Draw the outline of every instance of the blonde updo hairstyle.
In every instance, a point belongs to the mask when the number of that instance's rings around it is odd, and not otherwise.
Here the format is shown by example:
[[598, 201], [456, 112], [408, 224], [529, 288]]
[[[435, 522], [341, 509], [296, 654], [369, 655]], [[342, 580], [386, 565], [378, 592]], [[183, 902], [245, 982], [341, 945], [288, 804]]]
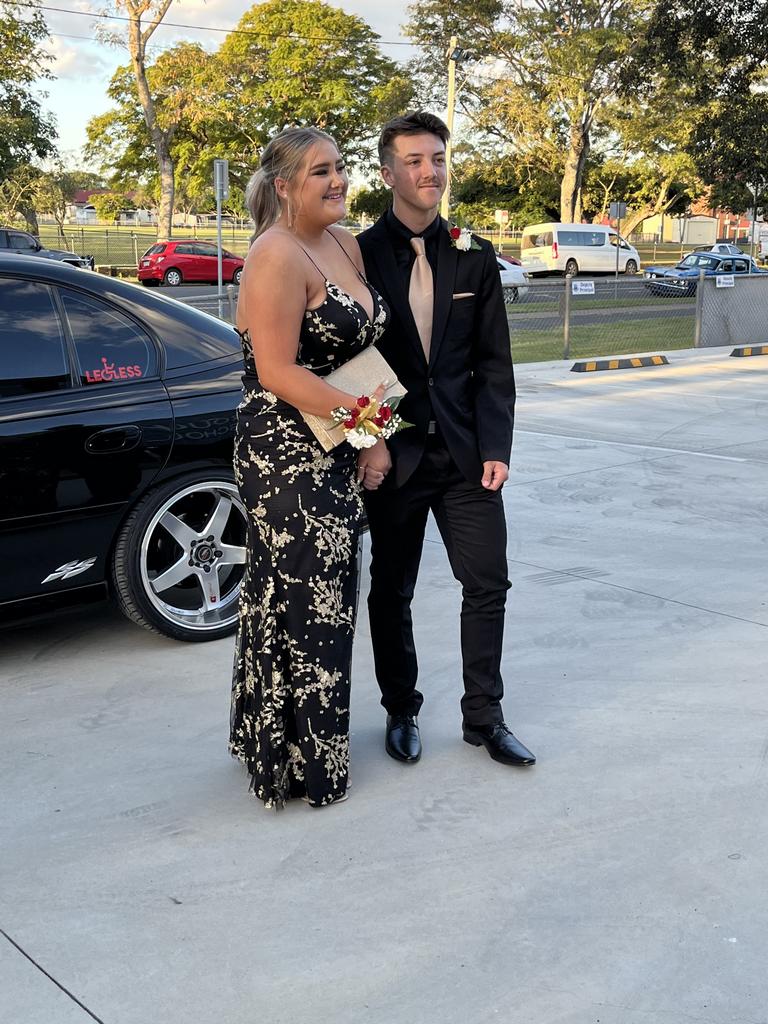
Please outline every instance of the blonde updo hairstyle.
[[[248, 183], [245, 194], [246, 206], [256, 227], [250, 242], [254, 241], [277, 221], [283, 208], [274, 182], [279, 178], [291, 183], [295, 179], [309, 150], [318, 142], [327, 141], [338, 147], [334, 138], [318, 128], [289, 127], [277, 134], [262, 151], [259, 169], [255, 172]], [[295, 217], [295, 211], [291, 211], [289, 202], [289, 227]]]

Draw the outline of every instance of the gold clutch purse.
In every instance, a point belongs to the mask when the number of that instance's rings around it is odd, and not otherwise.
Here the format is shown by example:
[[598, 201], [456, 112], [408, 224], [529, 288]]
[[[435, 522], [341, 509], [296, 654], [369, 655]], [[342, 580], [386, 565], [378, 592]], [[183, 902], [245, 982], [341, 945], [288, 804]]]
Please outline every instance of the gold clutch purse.
[[[330, 385], [355, 396], [370, 395], [381, 383], [388, 382], [383, 400], [403, 397], [407, 392], [397, 379], [396, 375], [382, 355], [374, 346], [370, 346], [323, 378]], [[335, 425], [332, 419], [301, 412], [302, 416], [320, 443], [324, 451], [329, 451], [345, 440], [345, 432], [343, 426]]]

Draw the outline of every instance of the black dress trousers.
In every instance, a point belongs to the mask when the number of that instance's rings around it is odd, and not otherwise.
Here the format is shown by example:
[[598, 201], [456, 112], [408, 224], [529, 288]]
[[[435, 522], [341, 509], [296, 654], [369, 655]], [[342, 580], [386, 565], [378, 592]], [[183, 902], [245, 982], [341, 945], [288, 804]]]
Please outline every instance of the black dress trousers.
[[382, 704], [390, 714], [417, 714], [424, 699], [416, 687], [418, 668], [413, 636], [411, 609], [429, 510], [433, 513], [446, 548], [453, 574], [462, 586], [461, 636], [464, 694], [461, 703], [464, 722], [473, 727], [501, 722], [502, 677], [500, 672], [506, 597], [509, 584], [506, 557], [506, 526], [501, 491], [491, 492], [478, 483], [469, 483], [458, 470], [439, 434], [430, 436], [420, 464], [403, 486], [364, 493], [372, 541], [371, 586], [368, 603], [376, 673], [382, 693]]

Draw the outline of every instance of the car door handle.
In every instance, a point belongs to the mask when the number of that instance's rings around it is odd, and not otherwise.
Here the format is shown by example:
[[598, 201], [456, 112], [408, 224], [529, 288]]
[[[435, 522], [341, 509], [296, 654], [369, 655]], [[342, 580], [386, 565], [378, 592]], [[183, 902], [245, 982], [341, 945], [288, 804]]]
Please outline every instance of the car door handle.
[[135, 425], [125, 425], [121, 426], [103, 429], [89, 436], [85, 442], [85, 450], [92, 454], [100, 454], [130, 451], [138, 445], [142, 436], [141, 428]]

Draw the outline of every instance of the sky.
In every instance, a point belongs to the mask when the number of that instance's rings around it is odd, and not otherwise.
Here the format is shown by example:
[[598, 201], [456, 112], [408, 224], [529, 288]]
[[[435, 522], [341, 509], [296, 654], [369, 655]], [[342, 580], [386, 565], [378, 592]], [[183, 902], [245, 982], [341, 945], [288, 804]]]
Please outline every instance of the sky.
[[[104, 8], [95, 0], [42, 0], [43, 4], [81, 14], [43, 11], [51, 36], [47, 47], [55, 59], [51, 69], [56, 77], [53, 81], [41, 83], [41, 87], [48, 95], [43, 101], [45, 108], [54, 114], [58, 126], [60, 151], [67, 167], [86, 166], [80, 151], [86, 140], [86, 125], [90, 118], [109, 109], [110, 103], [105, 91], [116, 67], [127, 62], [127, 50], [109, 46], [95, 41], [97, 20], [85, 15]], [[247, 0], [175, 0], [164, 20], [204, 27], [232, 28], [253, 4]], [[405, 43], [400, 26], [406, 21], [407, 0], [345, 0], [344, 4], [333, 4], [364, 19], [383, 40]], [[199, 41], [206, 45], [219, 44], [225, 37], [224, 33], [170, 28], [162, 24], [153, 34], [152, 43], [163, 47], [184, 39]], [[382, 51], [391, 59], [404, 59], [409, 53], [407, 46], [382, 44]], [[99, 24], [119, 27], [119, 23], [101, 21]]]

